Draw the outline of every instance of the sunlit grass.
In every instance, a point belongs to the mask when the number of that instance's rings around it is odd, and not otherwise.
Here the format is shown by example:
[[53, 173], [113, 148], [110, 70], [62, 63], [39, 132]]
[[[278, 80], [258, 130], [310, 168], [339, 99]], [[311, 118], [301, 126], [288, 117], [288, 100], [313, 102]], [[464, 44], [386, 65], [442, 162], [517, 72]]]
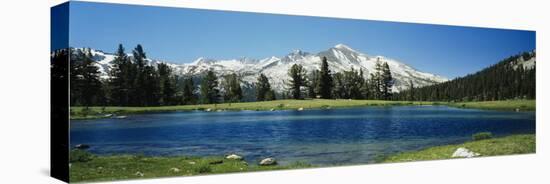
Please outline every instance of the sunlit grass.
[[518, 154], [535, 153], [536, 149], [536, 136], [533, 134], [527, 134], [525, 135], [515, 135], [498, 138], [493, 138], [468, 142], [462, 144], [439, 146], [418, 151], [406, 152], [390, 156], [384, 159], [383, 162], [399, 162], [412, 161], [429, 160], [448, 159], [452, 158], [452, 154], [459, 148], [462, 147], [480, 154], [480, 156], [488, 156], [505, 155]]
[[187, 157], [183, 156], [165, 157], [154, 157], [130, 155], [122, 155], [118, 156], [94, 156], [90, 161], [84, 162], [77, 162], [71, 163], [70, 172], [70, 182], [95, 181], [106, 181], [145, 178], [150, 178], [176, 176], [187, 176], [238, 172], [257, 171], [305, 168], [312, 167], [312, 165], [304, 163], [298, 162], [287, 165], [259, 166], [255, 163], [249, 163], [242, 161], [225, 159], [222, 157]]
[[169, 106], [145, 107], [89, 107], [88, 111], [81, 107], [71, 107], [71, 119], [83, 119], [104, 118], [108, 114], [124, 115], [140, 113], [155, 112], [185, 111], [196, 110], [222, 111], [226, 110], [230, 111], [247, 110], [263, 111], [268, 110], [297, 110], [302, 108], [305, 110], [309, 109], [332, 108], [362, 107], [375, 106], [417, 105], [445, 105], [463, 108], [473, 108], [497, 110], [523, 110], [531, 111], [535, 110], [535, 100], [521, 100], [499, 101], [469, 102], [440, 102], [418, 101], [396, 101], [370, 100], [318, 99], [311, 99], [309, 100], [279, 100], [271, 101], [251, 102], [212, 104], [191, 105]]

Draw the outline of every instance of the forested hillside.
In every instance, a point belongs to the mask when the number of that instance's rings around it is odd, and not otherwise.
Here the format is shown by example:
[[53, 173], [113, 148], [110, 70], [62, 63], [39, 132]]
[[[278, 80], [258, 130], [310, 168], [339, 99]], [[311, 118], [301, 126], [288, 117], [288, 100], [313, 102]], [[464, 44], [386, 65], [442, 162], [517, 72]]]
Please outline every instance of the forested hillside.
[[412, 85], [409, 86], [409, 90], [403, 91], [395, 96], [399, 100], [434, 101], [489, 101], [498, 100], [521, 99], [536, 99], [536, 65], [536, 51], [532, 52], [527, 52], [509, 57], [497, 63], [478, 72], [435, 85], [417, 88]]

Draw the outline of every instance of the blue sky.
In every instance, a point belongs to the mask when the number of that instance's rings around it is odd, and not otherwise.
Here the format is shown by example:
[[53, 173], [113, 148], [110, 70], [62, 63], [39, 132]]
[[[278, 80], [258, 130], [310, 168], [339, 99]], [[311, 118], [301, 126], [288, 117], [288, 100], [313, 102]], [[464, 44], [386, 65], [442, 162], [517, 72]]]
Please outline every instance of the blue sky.
[[188, 63], [199, 57], [205, 57], [217, 59], [229, 59], [247, 57], [260, 59], [272, 56], [284, 56], [296, 48], [313, 53], [325, 50], [337, 44], [342, 43], [364, 53], [372, 55], [381, 55], [398, 60], [422, 71], [438, 74], [451, 78], [472, 73], [497, 62], [504, 58], [523, 51], [535, 50], [535, 31], [526, 31], [418, 24], [297, 16], [190, 9], [81, 2], [71, 2], [69, 45], [73, 47], [90, 47], [112, 53], [121, 42], [129, 53], [138, 44], [142, 44], [148, 57], [170, 61], [176, 63]]

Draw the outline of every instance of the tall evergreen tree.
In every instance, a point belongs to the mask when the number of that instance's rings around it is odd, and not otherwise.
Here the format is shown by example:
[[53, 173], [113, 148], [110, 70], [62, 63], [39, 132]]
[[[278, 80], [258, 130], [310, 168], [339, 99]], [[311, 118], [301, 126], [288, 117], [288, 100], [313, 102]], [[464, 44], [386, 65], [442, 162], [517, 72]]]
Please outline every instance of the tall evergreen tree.
[[307, 86], [308, 90], [308, 97], [311, 98], [316, 98], [318, 94], [319, 96], [320, 86], [319, 84], [320, 80], [320, 71], [318, 70], [313, 70], [310, 74], [308, 78]]
[[302, 67], [304, 66], [297, 64], [295, 64], [289, 69], [288, 74], [291, 78], [289, 82], [289, 84], [287, 84], [290, 90], [293, 99], [302, 99], [301, 92], [301, 87], [305, 86], [306, 84], [306, 77], [307, 71]]
[[408, 99], [409, 101], [413, 101], [415, 100], [415, 96], [414, 91], [415, 93], [415, 87], [413, 82], [411, 81], [413, 80], [409, 80], [409, 85], [408, 94], [409, 92]]
[[183, 99], [183, 104], [185, 105], [196, 104], [196, 98], [194, 84], [193, 79], [190, 77], [184, 80], [183, 94], [182, 95]]
[[133, 69], [135, 73], [133, 77], [134, 79], [132, 83], [132, 87], [130, 94], [133, 105], [137, 105], [142, 106], [147, 105], [147, 101], [152, 101], [151, 96], [148, 97], [147, 94], [148, 92], [152, 96], [150, 89], [145, 89], [146, 86], [149, 85], [153, 86], [150, 81], [146, 81], [146, 77], [149, 78], [154, 78], [146, 75], [152, 75], [151, 69], [147, 69], [149, 71], [146, 71], [146, 56], [142, 46], [139, 43], [132, 52], [133, 54], [133, 62], [134, 64]]
[[370, 75], [370, 80], [369, 82], [371, 86], [368, 88], [372, 90], [371, 91], [373, 99], [381, 99], [383, 95], [382, 94], [382, 64], [379, 59], [378, 57], [376, 62], [374, 72], [373, 71]]
[[128, 106], [128, 91], [130, 87], [131, 80], [129, 77], [129, 68], [131, 63], [128, 59], [127, 55], [122, 44], [119, 44], [117, 51], [116, 51], [114, 60], [112, 61], [113, 65], [109, 73], [110, 78], [109, 79], [109, 83], [111, 91], [111, 97], [113, 105], [122, 106]]
[[322, 58], [321, 69], [319, 79], [319, 93], [322, 99], [330, 99], [331, 97], [332, 88], [333, 86], [332, 75], [328, 65], [327, 58], [325, 57]]
[[242, 90], [240, 85], [240, 81], [235, 73], [225, 76], [224, 79], [225, 79], [222, 86], [223, 86], [224, 92], [224, 102], [237, 102], [241, 101], [243, 97]]
[[382, 92], [382, 98], [385, 100], [390, 100], [392, 95], [392, 89], [394, 82], [389, 66], [386, 61], [382, 66], [381, 76], [380, 80]]
[[82, 105], [86, 107], [96, 104], [98, 104], [99, 98], [98, 94], [100, 94], [102, 89], [102, 84], [99, 78], [99, 69], [94, 63], [90, 50], [86, 48], [85, 52], [77, 51], [77, 55], [73, 64], [74, 66], [73, 70], [70, 72], [74, 72], [74, 86], [71, 86], [72, 89], [76, 87], [75, 91], [78, 92], [78, 102]]
[[339, 72], [333, 75], [333, 79], [334, 85], [332, 89], [333, 92], [332, 93], [334, 98], [340, 99], [347, 98], [347, 91], [344, 78], [344, 74], [343, 74]]
[[266, 93], [265, 98], [265, 100], [268, 101], [276, 100], [276, 94], [274, 90], [270, 90]]
[[144, 105], [147, 106], [152, 106], [159, 105], [161, 95], [159, 76], [154, 66], [153, 66], [148, 65], [144, 67], [142, 74], [143, 78], [143, 82], [141, 86], [144, 93], [145, 100]]
[[272, 90], [268, 79], [264, 74], [260, 74], [257, 80], [256, 87], [256, 100], [259, 101], [271, 100], [272, 99], [268, 99], [267, 96]]
[[160, 105], [174, 105], [176, 104], [175, 95], [176, 91], [175, 80], [172, 70], [167, 64], [163, 63], [159, 63], [157, 66], [160, 88]]
[[209, 70], [206, 75], [202, 80], [200, 87], [201, 97], [201, 102], [204, 104], [214, 104], [219, 102], [219, 100], [220, 94], [219, 96], [218, 81], [217, 76], [215, 75], [213, 71]]

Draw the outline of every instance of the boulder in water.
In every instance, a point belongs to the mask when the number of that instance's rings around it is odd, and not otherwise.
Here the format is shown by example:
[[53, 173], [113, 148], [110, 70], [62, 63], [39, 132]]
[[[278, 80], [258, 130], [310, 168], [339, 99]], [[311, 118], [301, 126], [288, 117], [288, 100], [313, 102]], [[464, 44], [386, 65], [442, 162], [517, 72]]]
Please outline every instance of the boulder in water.
[[224, 158], [231, 160], [242, 160], [243, 158], [244, 157], [235, 154], [232, 154], [228, 155]]
[[269, 157], [267, 158], [266, 158], [260, 161], [260, 165], [263, 166], [276, 165], [277, 163], [275, 159], [270, 157]]
[[76, 147], [74, 148], [82, 150], [88, 149], [91, 147], [89, 145], [83, 144], [78, 144], [74, 146]]

